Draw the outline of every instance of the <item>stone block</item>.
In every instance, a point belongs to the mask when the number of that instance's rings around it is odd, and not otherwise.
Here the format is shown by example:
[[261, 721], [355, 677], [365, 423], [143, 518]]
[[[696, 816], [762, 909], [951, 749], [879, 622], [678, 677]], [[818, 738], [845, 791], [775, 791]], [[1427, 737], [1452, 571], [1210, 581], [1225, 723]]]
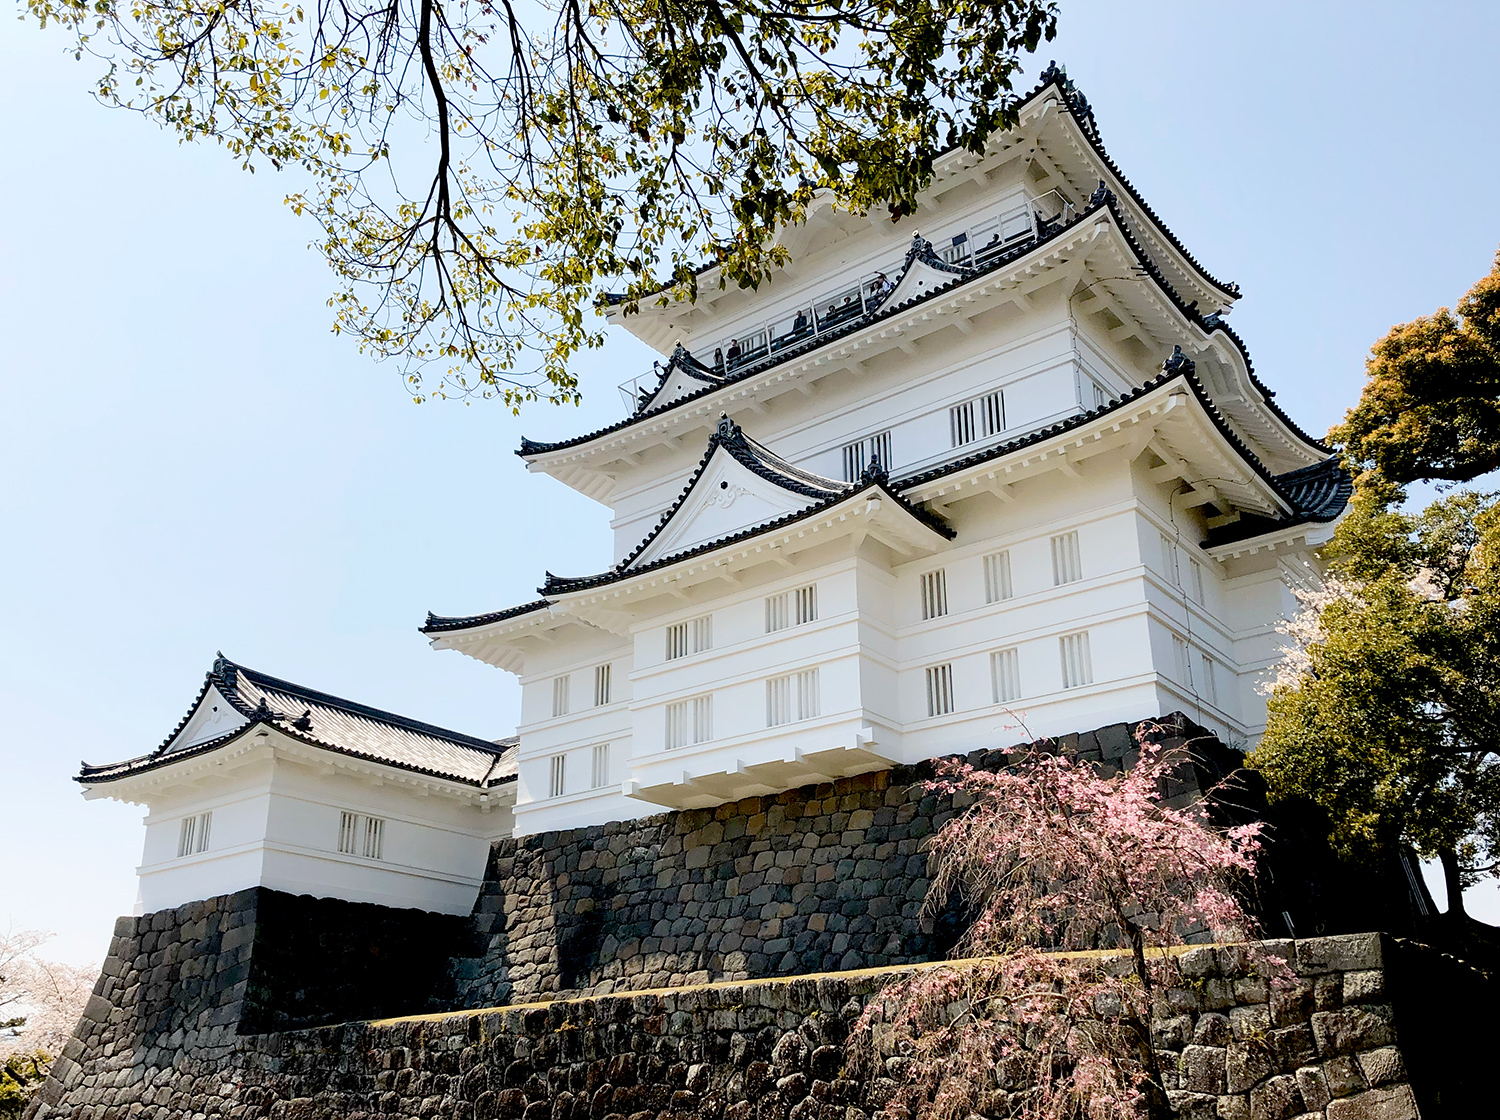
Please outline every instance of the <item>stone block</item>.
[[1295, 1077], [1291, 1075], [1280, 1075], [1271, 1078], [1249, 1091], [1250, 1120], [1288, 1120], [1305, 1111]]
[[1256, 1085], [1279, 1072], [1281, 1068], [1279, 1061], [1266, 1043], [1259, 1040], [1231, 1042], [1226, 1049], [1225, 1063], [1226, 1075], [1226, 1092], [1232, 1094], [1246, 1093]]
[[1344, 935], [1296, 940], [1293, 966], [1298, 975], [1309, 976], [1337, 972], [1357, 971], [1381, 968], [1383, 963], [1381, 939], [1379, 934], [1351, 934]]
[[1386, 997], [1385, 974], [1383, 970], [1345, 972], [1342, 977], [1342, 1004], [1373, 1003], [1382, 1002]]
[[1306, 1108], [1319, 1113], [1325, 1109], [1331, 1098], [1327, 1085], [1325, 1074], [1321, 1067], [1315, 1065], [1298, 1068], [1295, 1075]]
[[1197, 1093], [1186, 1090], [1168, 1090], [1166, 1095], [1172, 1111], [1179, 1120], [1215, 1120], [1217, 1109], [1217, 1097], [1209, 1094]]
[[1316, 1012], [1312, 1017], [1311, 1024], [1320, 1055], [1327, 1057], [1351, 1054], [1362, 1050], [1373, 1049], [1390, 1045], [1393, 1040], [1390, 1008], [1383, 1005], [1362, 1005], [1329, 1012]]
[[1357, 1062], [1365, 1079], [1372, 1088], [1406, 1080], [1406, 1072], [1400, 1051], [1394, 1047], [1383, 1047], [1356, 1055]]
[[1226, 1092], [1225, 1081], [1225, 1048], [1212, 1046], [1190, 1045], [1183, 1050], [1179, 1063], [1179, 1083], [1183, 1089], [1193, 1093], [1218, 1095]]
[[1355, 1095], [1332, 1101], [1327, 1108], [1327, 1120], [1419, 1120], [1419, 1112], [1410, 1086], [1403, 1084], [1387, 1088], [1371, 1089]]

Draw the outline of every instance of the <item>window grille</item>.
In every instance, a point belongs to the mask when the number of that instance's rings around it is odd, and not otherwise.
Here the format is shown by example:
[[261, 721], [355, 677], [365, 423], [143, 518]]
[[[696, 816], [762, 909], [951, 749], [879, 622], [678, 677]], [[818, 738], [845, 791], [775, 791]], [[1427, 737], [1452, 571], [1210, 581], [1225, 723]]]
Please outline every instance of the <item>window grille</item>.
[[203, 852], [208, 848], [212, 816], [212, 811], [183, 818], [180, 826], [178, 856], [182, 857]]
[[549, 783], [548, 792], [550, 797], [559, 797], [564, 795], [566, 791], [566, 754], [557, 754], [550, 757], [549, 762]]
[[594, 674], [594, 706], [604, 706], [611, 703], [611, 664], [607, 663], [595, 667]]
[[712, 738], [712, 696], [700, 696], [667, 705], [666, 712], [666, 745], [668, 750], [706, 742]]
[[363, 834], [363, 855], [367, 858], [380, 861], [383, 857], [383, 835], [384, 823], [383, 819], [365, 816]]
[[591, 770], [591, 788], [597, 789], [608, 785], [610, 781], [610, 773], [609, 744], [599, 744], [592, 747]]
[[1163, 574], [1174, 583], [1179, 582], [1177, 549], [1173, 541], [1165, 534], [1160, 534], [1160, 542]]
[[666, 631], [666, 660], [674, 659], [702, 652], [712, 648], [712, 615], [706, 615], [669, 626]]
[[1195, 561], [1191, 561], [1191, 596], [1193, 601], [1201, 605], [1204, 601], [1204, 574], [1202, 565]]
[[1006, 426], [1004, 399], [1003, 392], [998, 390], [950, 408], [950, 432], [951, 446], [956, 447], [1003, 432]]
[[946, 715], [954, 711], [954, 700], [951, 663], [928, 667], [925, 671], [928, 716]]
[[1077, 688], [1091, 684], [1093, 680], [1088, 633], [1081, 632], [1063, 636], [1059, 639], [1063, 689]]
[[558, 717], [568, 714], [569, 710], [570, 688], [570, 675], [563, 675], [553, 679], [552, 713], [553, 717]]
[[1055, 587], [1082, 579], [1080, 546], [1078, 532], [1074, 531], [1051, 537], [1051, 551], [1054, 582]]
[[1093, 408], [1098, 409], [1103, 407], [1108, 404], [1110, 398], [1108, 390], [1098, 382], [1090, 378], [1088, 382], [1091, 388]]
[[920, 585], [922, 620], [928, 620], [946, 615], [948, 611], [948, 604], [945, 569], [940, 568], [920, 575]]
[[348, 811], [341, 811], [338, 844], [338, 851], [342, 854], [358, 856], [375, 860], [383, 860], [383, 837], [385, 820]]
[[891, 432], [887, 430], [845, 445], [842, 449], [842, 459], [844, 479], [849, 482], [857, 481], [872, 458], [878, 458], [881, 465], [888, 470], [892, 465], [892, 455]]
[[1020, 698], [1021, 694], [1018, 651], [1015, 647], [992, 652], [990, 656], [993, 696], [995, 703], [1009, 703]]
[[1218, 705], [1218, 698], [1215, 661], [1205, 653], [1200, 656], [1201, 680], [1202, 697], [1211, 704]]
[[983, 559], [983, 568], [986, 603], [993, 603], [1014, 597], [1011, 574], [1011, 563], [1009, 550], [986, 555]]
[[772, 727], [792, 722], [815, 718], [820, 714], [819, 670], [814, 668], [793, 674], [771, 679], [766, 682], [767, 726]]
[[809, 585], [768, 597], [765, 601], [765, 629], [769, 633], [814, 621], [817, 617], [816, 600], [816, 585]]
[[1184, 686], [1191, 687], [1193, 682], [1189, 644], [1182, 638], [1174, 635], [1172, 639], [1175, 665], [1175, 676], [1178, 682]]

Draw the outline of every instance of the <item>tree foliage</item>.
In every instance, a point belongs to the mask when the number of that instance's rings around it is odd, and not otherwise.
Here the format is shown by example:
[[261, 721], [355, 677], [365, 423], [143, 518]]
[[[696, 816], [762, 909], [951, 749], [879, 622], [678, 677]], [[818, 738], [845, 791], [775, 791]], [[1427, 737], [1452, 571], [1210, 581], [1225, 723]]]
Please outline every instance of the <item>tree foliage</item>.
[[1327, 812], [1336, 846], [1349, 857], [1371, 859], [1407, 845], [1444, 864], [1451, 913], [1463, 914], [1462, 888], [1495, 871], [1500, 852], [1500, 496], [1464, 492], [1446, 497], [1416, 515], [1392, 509], [1379, 489], [1364, 489], [1331, 546], [1331, 578], [1321, 591], [1305, 593], [1303, 609], [1287, 628], [1292, 644], [1270, 697], [1267, 730], [1251, 758], [1276, 796], [1305, 798]]
[[[1139, 761], [1122, 775], [1106, 776], [1087, 762], [1036, 752], [998, 773], [942, 762], [936, 787], [974, 799], [971, 807], [942, 826], [930, 847], [936, 868], [927, 905], [940, 907], [961, 896], [974, 918], [957, 954], [981, 959], [911, 973], [883, 990], [863, 1015], [854, 1038], [854, 1058], [866, 1062], [893, 1054], [885, 1069], [900, 1078], [896, 1104], [917, 1120], [960, 1120], [972, 1116], [1137, 1118], [1170, 1114], [1149, 1028], [1154, 1005], [1179, 974], [1172, 950], [1191, 936], [1244, 939], [1253, 924], [1237, 900], [1236, 888], [1255, 872], [1259, 824], [1223, 828], [1211, 823], [1209, 811], [1220, 790], [1189, 809], [1171, 809], [1159, 801], [1185, 756], [1154, 744], [1143, 736]], [[1124, 957], [1067, 956], [1045, 950], [1091, 949], [1121, 947]]]
[[1447, 308], [1393, 328], [1374, 347], [1366, 366], [1368, 380], [1358, 403], [1328, 435], [1342, 446], [1355, 468], [1375, 472], [1398, 486], [1418, 480], [1463, 482], [1500, 468], [1500, 255], [1497, 251], [1494, 269], [1467, 292], [1454, 313]]
[[0, 1118], [20, 1116], [33, 1093], [45, 1080], [51, 1064], [77, 1026], [96, 979], [98, 968], [75, 966], [43, 959], [37, 951], [52, 935], [30, 930], [0, 932]]
[[380, 0], [310, 4], [251, 0], [26, 0], [37, 23], [62, 25], [84, 53], [106, 60], [95, 91], [104, 103], [134, 109], [188, 140], [215, 140], [246, 167], [300, 168], [304, 175], [286, 201], [320, 223], [318, 246], [336, 271], [335, 326], [377, 357], [403, 360], [413, 394], [497, 394], [513, 407], [528, 399], [575, 400], [579, 391], [566, 359], [602, 338], [588, 314], [615, 284], [633, 308], [666, 283], [665, 300], [694, 296], [698, 263], [722, 265], [724, 282], [754, 286], [786, 259], [772, 235], [825, 201], [860, 214], [884, 205], [894, 215], [910, 212], [941, 148], [960, 145], [978, 152], [991, 132], [1015, 119], [1012, 84], [1023, 54], [1055, 34], [1055, 0], [713, 0], [641, 4], [628, 0]]

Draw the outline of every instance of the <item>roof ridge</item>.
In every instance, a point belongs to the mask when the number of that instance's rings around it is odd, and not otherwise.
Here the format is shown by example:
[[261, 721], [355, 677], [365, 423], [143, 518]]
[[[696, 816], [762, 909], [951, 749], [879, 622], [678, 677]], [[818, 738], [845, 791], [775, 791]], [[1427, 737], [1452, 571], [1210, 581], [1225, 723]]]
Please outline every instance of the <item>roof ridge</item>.
[[262, 687], [345, 711], [351, 714], [411, 731], [423, 733], [464, 746], [471, 746], [489, 753], [496, 753], [497, 749], [491, 741], [445, 728], [307, 687], [251, 669], [223, 658], [225, 664], [244, 674], [252, 682]]

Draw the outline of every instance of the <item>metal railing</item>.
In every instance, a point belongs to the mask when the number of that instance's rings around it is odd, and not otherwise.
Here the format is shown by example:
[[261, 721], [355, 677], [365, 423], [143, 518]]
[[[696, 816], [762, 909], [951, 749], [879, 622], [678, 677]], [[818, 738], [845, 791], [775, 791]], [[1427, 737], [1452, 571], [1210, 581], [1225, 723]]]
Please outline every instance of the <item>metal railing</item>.
[[[824, 294], [769, 321], [750, 326], [736, 336], [696, 352], [693, 356], [711, 369], [726, 374], [842, 326], [874, 309], [894, 284], [899, 263], [883, 271], [866, 273], [859, 281]], [[1071, 221], [1077, 213], [1072, 203], [1054, 189], [949, 236], [942, 244], [934, 244], [934, 252], [949, 265], [982, 268], [1000, 254], [1030, 238], [1043, 236]], [[627, 408], [634, 413], [646, 395], [655, 390], [660, 378], [660, 368], [620, 383], [619, 390]]]

